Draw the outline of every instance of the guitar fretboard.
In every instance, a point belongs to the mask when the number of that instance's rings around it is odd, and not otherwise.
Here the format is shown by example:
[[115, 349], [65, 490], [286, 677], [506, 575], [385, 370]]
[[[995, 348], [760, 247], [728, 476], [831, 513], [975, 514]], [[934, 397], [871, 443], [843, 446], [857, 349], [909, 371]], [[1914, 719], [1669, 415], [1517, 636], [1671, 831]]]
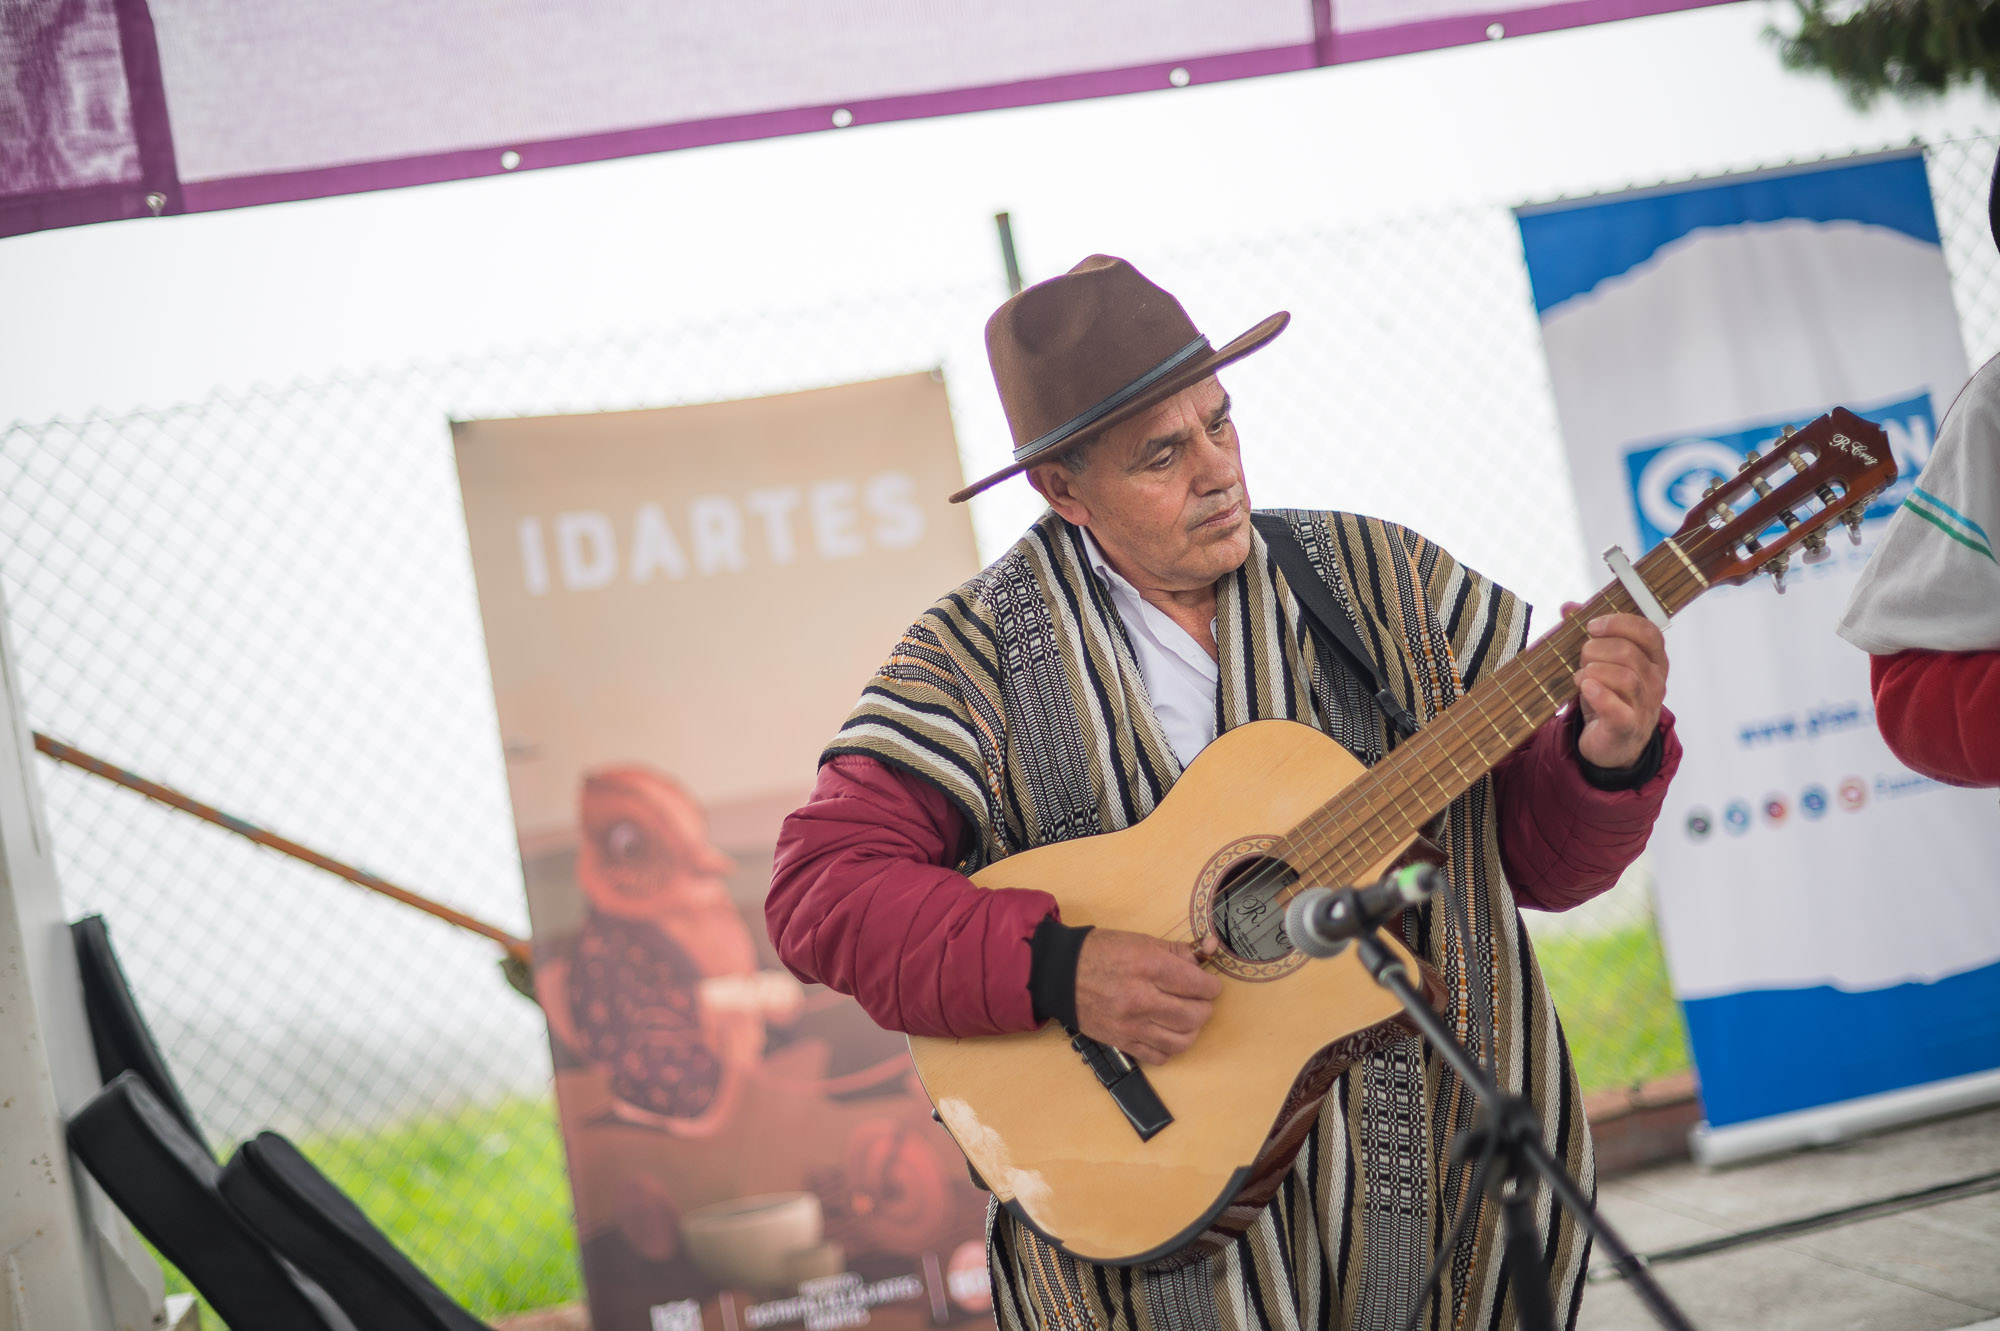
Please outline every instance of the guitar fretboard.
[[[1591, 620], [1604, 614], [1636, 612], [1637, 606], [1621, 582], [1613, 581], [1599, 591], [1576, 613], [1444, 709], [1421, 730], [1289, 832], [1272, 851], [1299, 871], [1298, 887], [1351, 884], [1409, 841], [1431, 817], [1491, 771], [1576, 695], [1575, 678]], [[1663, 543], [1636, 564], [1636, 571], [1671, 615], [1706, 590], [1702, 578], [1669, 543]]]

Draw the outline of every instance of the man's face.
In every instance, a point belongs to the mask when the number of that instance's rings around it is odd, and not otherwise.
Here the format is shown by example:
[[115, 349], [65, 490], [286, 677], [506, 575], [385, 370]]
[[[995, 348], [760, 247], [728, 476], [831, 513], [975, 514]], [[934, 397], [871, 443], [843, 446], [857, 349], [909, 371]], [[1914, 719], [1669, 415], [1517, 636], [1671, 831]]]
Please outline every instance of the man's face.
[[1088, 528], [1115, 568], [1142, 591], [1181, 592], [1203, 588], [1244, 563], [1250, 548], [1249, 506], [1229, 397], [1212, 376], [1109, 431], [1092, 446], [1082, 472], [1072, 473], [1053, 461], [1031, 468], [1030, 480], [1064, 519]]

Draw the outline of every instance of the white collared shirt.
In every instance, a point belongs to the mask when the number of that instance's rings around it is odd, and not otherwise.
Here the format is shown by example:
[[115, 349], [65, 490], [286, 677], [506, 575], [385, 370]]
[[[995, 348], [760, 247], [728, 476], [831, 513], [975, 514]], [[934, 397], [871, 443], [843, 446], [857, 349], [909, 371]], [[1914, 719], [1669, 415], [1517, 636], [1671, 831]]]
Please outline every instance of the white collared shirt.
[[1168, 740], [1184, 768], [1215, 738], [1219, 666], [1187, 631], [1157, 607], [1146, 601], [1132, 584], [1114, 570], [1088, 530], [1080, 528], [1094, 573], [1108, 590], [1126, 630], [1147, 694]]

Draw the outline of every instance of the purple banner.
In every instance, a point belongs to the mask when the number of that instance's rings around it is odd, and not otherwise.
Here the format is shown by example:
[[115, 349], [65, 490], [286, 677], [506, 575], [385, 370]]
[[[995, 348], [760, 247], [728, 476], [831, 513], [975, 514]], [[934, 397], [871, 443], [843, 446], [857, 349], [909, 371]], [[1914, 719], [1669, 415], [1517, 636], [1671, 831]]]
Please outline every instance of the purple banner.
[[327, 0], [314, 6], [219, 6], [188, 0], [92, 0], [62, 7], [0, 0], [0, 236], [135, 216], [204, 211], [444, 181], [742, 140], [1239, 79], [1729, 2], [1725, 0], [1581, 0], [1500, 7], [1462, 0], [1110, 0], [1079, 9], [1065, 0], [1022, 0], [1005, 7], [931, 7], [926, 13], [847, 0], [742, 0], [730, 5], [635, 7], [599, 0], [552, 8], [535, 0], [447, 0], [390, 9], [361, 0]]

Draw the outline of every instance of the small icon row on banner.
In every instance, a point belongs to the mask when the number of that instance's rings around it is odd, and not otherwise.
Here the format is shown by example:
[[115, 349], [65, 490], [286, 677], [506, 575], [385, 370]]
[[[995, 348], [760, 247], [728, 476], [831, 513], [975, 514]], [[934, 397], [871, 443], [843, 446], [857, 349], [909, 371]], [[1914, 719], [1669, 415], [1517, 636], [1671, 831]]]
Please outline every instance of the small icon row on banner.
[[1707, 807], [1697, 806], [1688, 810], [1684, 824], [1687, 837], [1698, 842], [1708, 840], [1718, 829], [1737, 835], [1747, 833], [1758, 821], [1769, 828], [1781, 827], [1795, 818], [1813, 821], [1823, 818], [1835, 807], [1848, 812], [1858, 812], [1868, 803], [1870, 796], [1868, 783], [1858, 776], [1848, 776], [1832, 787], [1817, 783], [1806, 786], [1793, 801], [1783, 794], [1771, 794], [1758, 802], [1737, 798], [1723, 804], [1719, 819]]

